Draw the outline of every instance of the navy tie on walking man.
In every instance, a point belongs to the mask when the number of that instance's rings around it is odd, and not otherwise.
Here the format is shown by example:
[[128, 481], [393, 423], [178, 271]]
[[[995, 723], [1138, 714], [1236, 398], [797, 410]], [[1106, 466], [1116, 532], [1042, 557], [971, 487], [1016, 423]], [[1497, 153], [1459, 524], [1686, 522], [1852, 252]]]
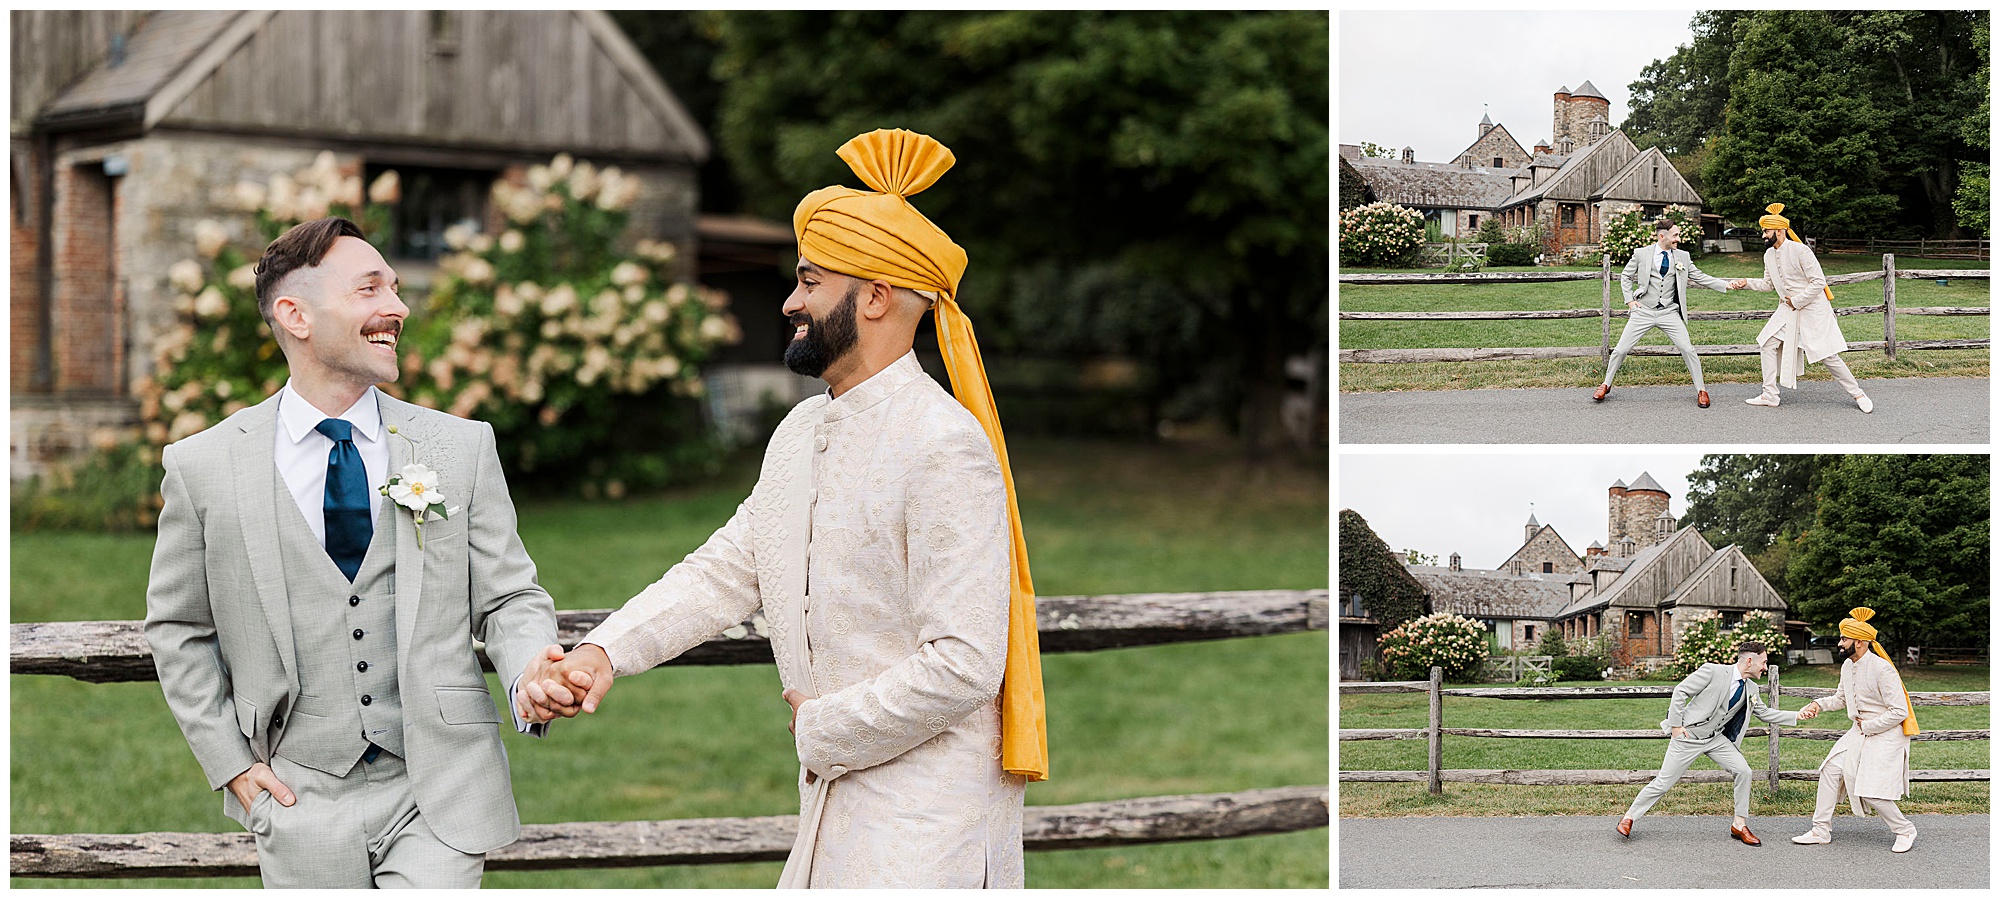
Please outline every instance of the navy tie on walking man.
[[1636, 249], [1621, 274], [1620, 285], [1630, 316], [1619, 341], [1610, 356], [1604, 380], [1591, 398], [1599, 403], [1609, 395], [1614, 378], [1628, 353], [1646, 333], [1655, 328], [1664, 331], [1682, 356], [1693, 379], [1699, 407], [1710, 407], [1699, 358], [1690, 340], [1686, 322], [1686, 292], [1689, 284], [1725, 293], [1732, 288], [1730, 283], [1707, 275], [1693, 265], [1687, 252], [1676, 249], [1680, 235], [1677, 225], [1663, 219], [1655, 223], [1656, 243]]
[[1753, 774], [1740, 749], [1749, 715], [1772, 725], [1795, 726], [1799, 713], [1764, 707], [1755, 683], [1768, 667], [1765, 645], [1753, 641], [1739, 644], [1735, 664], [1708, 663], [1702, 665], [1675, 687], [1667, 716], [1660, 727], [1672, 734], [1660, 772], [1638, 795], [1616, 828], [1620, 834], [1629, 838], [1633, 826], [1685, 773], [1695, 758], [1704, 754], [1732, 776], [1734, 784], [1734, 817], [1729, 835], [1749, 846], [1762, 845], [1747, 824]]

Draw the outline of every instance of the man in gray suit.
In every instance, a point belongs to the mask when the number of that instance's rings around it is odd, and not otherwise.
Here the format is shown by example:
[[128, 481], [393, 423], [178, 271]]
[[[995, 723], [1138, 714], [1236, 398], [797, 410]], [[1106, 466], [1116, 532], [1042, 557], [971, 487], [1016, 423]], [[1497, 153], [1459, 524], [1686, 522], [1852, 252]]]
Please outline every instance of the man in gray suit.
[[1753, 774], [1740, 749], [1749, 715], [1772, 725], [1797, 725], [1798, 713], [1764, 707], [1755, 683], [1767, 668], [1766, 647], [1756, 641], [1739, 644], [1736, 664], [1707, 663], [1700, 666], [1674, 689], [1667, 717], [1660, 726], [1672, 735], [1660, 773], [1641, 790], [1616, 830], [1629, 839], [1632, 826], [1682, 777], [1696, 756], [1707, 755], [1734, 778], [1734, 816], [1730, 836], [1752, 847], [1762, 843], [1746, 826]]
[[[373, 385], [398, 378], [396, 346], [407, 313], [394, 272], [351, 221], [331, 217], [297, 226], [271, 244], [257, 265], [257, 300], [292, 373], [280, 393], [166, 449], [162, 508], [148, 591], [145, 630], [167, 701], [213, 790], [224, 790], [224, 812], [254, 834], [266, 887], [478, 886], [486, 853], [517, 839], [518, 823], [496, 709], [473, 646], [479, 640], [508, 684], [538, 652], [557, 654], [553, 607], [521, 542], [490, 426], [413, 406], [380, 393]], [[424, 516], [384, 494], [392, 474], [406, 499], [420, 490]]]
[[1727, 293], [1731, 283], [1707, 275], [1694, 267], [1687, 252], [1676, 249], [1679, 238], [1678, 226], [1664, 219], [1655, 223], [1656, 244], [1635, 249], [1621, 276], [1620, 285], [1630, 317], [1611, 355], [1603, 382], [1592, 396], [1599, 403], [1611, 392], [1611, 385], [1627, 354], [1646, 333], [1655, 328], [1664, 331], [1683, 357], [1697, 389], [1697, 405], [1703, 409], [1710, 406], [1699, 359], [1689, 338], [1686, 322], [1686, 293], [1689, 284]]

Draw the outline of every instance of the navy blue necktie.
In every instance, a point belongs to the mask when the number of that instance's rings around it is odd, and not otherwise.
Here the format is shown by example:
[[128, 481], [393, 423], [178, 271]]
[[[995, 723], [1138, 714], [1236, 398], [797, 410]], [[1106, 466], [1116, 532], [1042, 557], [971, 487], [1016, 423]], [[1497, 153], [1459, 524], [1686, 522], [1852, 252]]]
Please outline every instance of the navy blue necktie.
[[[1732, 742], [1736, 740], [1746, 720], [1747, 705], [1735, 712], [1724, 731], [1726, 737]], [[1743, 698], [1745, 680], [1737, 679], [1736, 688], [1729, 706], [1735, 707]]]
[[355, 579], [372, 537], [372, 528], [366, 471], [358, 449], [352, 439], [352, 424], [342, 419], [328, 418], [318, 424], [314, 429], [335, 442], [329, 455], [323, 506], [326, 552], [351, 583]]

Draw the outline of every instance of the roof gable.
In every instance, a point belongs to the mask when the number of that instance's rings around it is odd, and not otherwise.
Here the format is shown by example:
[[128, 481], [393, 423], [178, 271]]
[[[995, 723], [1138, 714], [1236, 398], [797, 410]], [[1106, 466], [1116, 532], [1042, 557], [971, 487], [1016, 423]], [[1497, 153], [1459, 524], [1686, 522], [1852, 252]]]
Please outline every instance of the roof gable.
[[1616, 171], [1640, 151], [1621, 130], [1614, 130], [1604, 138], [1569, 155], [1558, 170], [1526, 193], [1507, 199], [1502, 208], [1532, 202], [1548, 197], [1570, 200], [1585, 200], [1599, 185], [1582, 183], [1593, 170]]
[[1633, 560], [1630, 566], [1606, 589], [1600, 594], [1610, 606], [1653, 608], [1657, 603], [1634, 595], [1634, 587], [1677, 552], [1692, 552], [1706, 560], [1715, 551], [1692, 525], [1681, 529], [1665, 541], [1642, 550]]
[[[1525, 551], [1531, 546], [1546, 532], [1556, 540], [1563, 550], [1573, 557], [1578, 555], [1551, 525], [1541, 525], [1536, 532], [1532, 535], [1512, 554], [1498, 566], [1498, 570], [1504, 571]], [[1531, 514], [1530, 524], [1534, 524]]]
[[[1641, 152], [1610, 178], [1593, 193], [1591, 199], [1611, 199], [1698, 204], [1703, 200], [1662, 151], [1655, 147]], [[1656, 167], [1660, 174], [1659, 183], [1655, 184], [1652, 175]]]
[[[1475, 147], [1491, 138], [1496, 132], [1509, 143], [1521, 158], [1532, 158], [1530, 154], [1520, 144], [1503, 125], [1494, 126], [1477, 138], [1458, 154], [1453, 155], [1454, 160], [1462, 158]], [[1482, 124], [1491, 124], [1482, 119]]]

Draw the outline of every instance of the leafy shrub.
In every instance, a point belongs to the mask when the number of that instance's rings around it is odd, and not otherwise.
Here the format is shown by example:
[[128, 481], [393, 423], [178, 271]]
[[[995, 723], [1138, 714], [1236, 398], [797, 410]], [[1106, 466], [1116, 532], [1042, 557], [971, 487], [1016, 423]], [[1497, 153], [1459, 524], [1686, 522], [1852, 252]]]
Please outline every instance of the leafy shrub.
[[1441, 667], [1447, 680], [1464, 681], [1476, 676], [1488, 655], [1483, 627], [1475, 621], [1450, 613], [1436, 613], [1409, 621], [1379, 638], [1379, 658], [1396, 679], [1412, 680], [1427, 679], [1432, 666]]
[[1758, 611], [1748, 612], [1733, 630], [1723, 631], [1721, 613], [1710, 611], [1690, 619], [1679, 635], [1674, 656], [1674, 671], [1676, 676], [1685, 677], [1701, 665], [1708, 663], [1733, 664], [1736, 660], [1736, 646], [1745, 641], [1763, 642], [1770, 651], [1770, 662], [1774, 667], [1782, 661], [1785, 642], [1780, 627], [1769, 613]]
[[[1613, 265], [1622, 265], [1629, 260], [1634, 250], [1656, 240], [1652, 219], [1643, 217], [1640, 209], [1634, 208], [1606, 220], [1601, 243], [1603, 253], [1611, 258]], [[1679, 226], [1684, 247], [1692, 243], [1698, 250], [1700, 230], [1698, 219], [1689, 208], [1677, 204], [1665, 208], [1662, 216]]]
[[1499, 243], [1488, 246], [1487, 263], [1493, 266], [1522, 266], [1533, 265], [1538, 249], [1535, 245], [1526, 243]]
[[1425, 233], [1423, 216], [1414, 210], [1385, 202], [1379, 202], [1342, 212], [1341, 217], [1339, 248], [1341, 263], [1346, 266], [1408, 266], [1421, 251]]

